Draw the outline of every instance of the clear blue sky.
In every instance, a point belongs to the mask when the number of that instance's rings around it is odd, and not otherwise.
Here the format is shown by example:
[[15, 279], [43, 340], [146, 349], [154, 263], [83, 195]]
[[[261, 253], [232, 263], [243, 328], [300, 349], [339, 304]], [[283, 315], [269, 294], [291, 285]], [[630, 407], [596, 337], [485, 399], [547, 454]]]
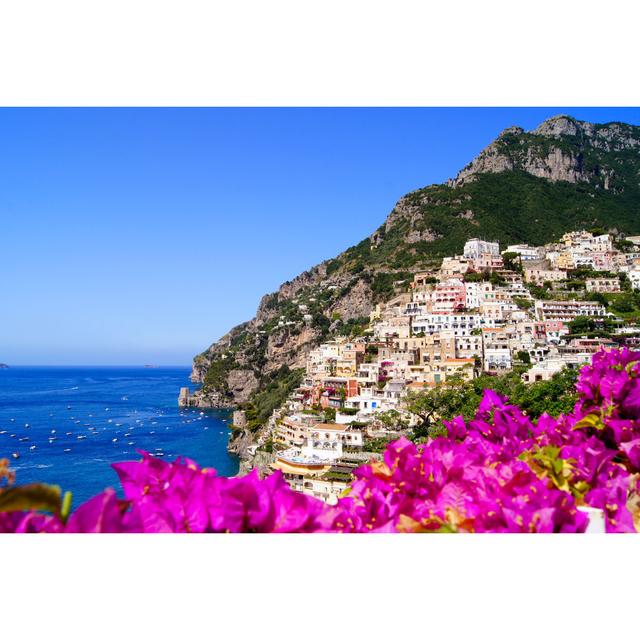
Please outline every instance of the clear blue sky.
[[566, 108], [426, 109], [0, 109], [0, 248], [3, 268], [0, 277], [0, 361], [12, 364], [184, 364], [237, 323], [252, 318], [261, 296], [300, 272], [360, 241], [382, 223], [398, 198], [410, 190], [449, 179], [503, 129], [514, 124], [530, 129], [549, 116], [562, 113], [597, 122], [617, 120], [640, 124], [640, 109]]

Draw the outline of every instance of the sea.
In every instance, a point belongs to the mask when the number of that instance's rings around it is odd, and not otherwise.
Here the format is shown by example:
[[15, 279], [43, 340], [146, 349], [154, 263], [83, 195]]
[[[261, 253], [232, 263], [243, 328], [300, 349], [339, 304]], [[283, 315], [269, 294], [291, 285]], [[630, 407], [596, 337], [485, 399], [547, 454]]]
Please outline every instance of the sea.
[[7, 458], [16, 474], [16, 483], [43, 482], [59, 485], [63, 491], [72, 491], [74, 507], [107, 487], [113, 487], [121, 495], [117, 475], [110, 465], [115, 462], [140, 459], [140, 451], [144, 451], [172, 462], [179, 456], [191, 458], [202, 466], [215, 468], [219, 475], [232, 476], [238, 472], [238, 460], [225, 449], [230, 434], [231, 412], [222, 410], [179, 409], [177, 399], [181, 387], [195, 388], [189, 381], [190, 368], [98, 367], [12, 367], [0, 370], [0, 458]]

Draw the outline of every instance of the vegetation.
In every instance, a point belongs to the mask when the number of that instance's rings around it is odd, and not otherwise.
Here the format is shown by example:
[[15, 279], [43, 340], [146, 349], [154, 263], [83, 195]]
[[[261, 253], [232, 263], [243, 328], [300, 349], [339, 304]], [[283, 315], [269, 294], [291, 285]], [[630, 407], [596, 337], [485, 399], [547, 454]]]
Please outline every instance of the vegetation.
[[606, 337], [610, 337], [611, 333], [618, 325], [616, 321], [608, 317], [578, 316], [568, 324], [569, 331], [571, 336]]
[[373, 453], [380, 453], [384, 451], [389, 443], [397, 439], [397, 436], [386, 436], [388, 437], [383, 437], [371, 439], [366, 440], [363, 446], [363, 451]]
[[328, 407], [323, 410], [324, 421], [326, 423], [335, 423], [336, 417], [336, 409], [332, 407]]
[[367, 317], [351, 318], [345, 322], [343, 321], [339, 324], [336, 330], [336, 334], [352, 338], [362, 336], [369, 324], [369, 318]]
[[290, 369], [285, 365], [265, 378], [259, 388], [242, 407], [245, 411], [247, 422], [247, 428], [251, 431], [255, 431], [266, 422], [274, 410], [281, 406], [289, 395], [302, 381], [304, 369]]
[[525, 384], [517, 373], [512, 372], [502, 376], [491, 376], [484, 374], [471, 381], [466, 381], [459, 377], [453, 377], [432, 389], [423, 392], [409, 394], [406, 401], [406, 408], [422, 422], [414, 428], [412, 438], [419, 441], [447, 433], [440, 420], [450, 420], [460, 414], [467, 420], [471, 419], [476, 413], [484, 389], [491, 389], [509, 398], [509, 402], [520, 406], [524, 412], [535, 419], [545, 412], [553, 416], [570, 411], [576, 401], [575, 382], [577, 378], [577, 371], [570, 369], [565, 369], [553, 376], [551, 380]]

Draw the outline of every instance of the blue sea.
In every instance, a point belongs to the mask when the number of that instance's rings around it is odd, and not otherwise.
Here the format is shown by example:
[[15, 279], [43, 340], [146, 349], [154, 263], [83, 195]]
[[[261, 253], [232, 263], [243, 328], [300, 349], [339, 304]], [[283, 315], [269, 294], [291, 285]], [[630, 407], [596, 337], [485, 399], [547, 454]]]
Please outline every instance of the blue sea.
[[180, 387], [190, 386], [188, 368], [42, 367], [13, 367], [0, 370], [0, 458], [8, 458], [19, 484], [38, 481], [60, 485], [63, 491], [72, 490], [74, 507], [106, 487], [120, 488], [117, 475], [110, 465], [116, 461], [140, 459], [139, 449], [171, 462], [178, 456], [187, 456], [203, 466], [215, 468], [219, 475], [231, 476], [238, 472], [238, 460], [226, 451], [231, 417], [227, 410], [178, 409], [177, 402]]

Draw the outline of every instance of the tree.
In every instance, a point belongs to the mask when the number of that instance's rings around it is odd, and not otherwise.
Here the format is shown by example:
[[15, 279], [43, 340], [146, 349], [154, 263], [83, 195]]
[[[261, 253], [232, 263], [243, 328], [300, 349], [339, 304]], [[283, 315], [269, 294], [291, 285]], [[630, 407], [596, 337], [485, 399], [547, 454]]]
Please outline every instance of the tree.
[[503, 261], [506, 269], [518, 272], [522, 272], [522, 263], [520, 254], [515, 252], [504, 252], [502, 255]]
[[413, 438], [434, 437], [434, 429], [440, 430], [442, 419], [448, 420], [460, 414], [468, 400], [467, 396], [472, 390], [460, 375], [455, 375], [433, 388], [422, 392], [410, 392], [405, 400], [406, 409], [421, 421], [419, 425], [414, 428]]
[[517, 352], [517, 356], [520, 361], [524, 364], [529, 365], [531, 364], [531, 357], [529, 353], [529, 352], [522, 350]]
[[375, 415], [377, 420], [378, 420], [388, 428], [395, 429], [404, 429], [408, 427], [408, 421], [406, 417], [397, 410], [392, 409]]
[[327, 423], [335, 423], [336, 417], [336, 409], [332, 407], [328, 407], [324, 409], [324, 421]]
[[469, 271], [464, 274], [463, 277], [464, 282], [482, 282], [484, 278], [482, 273], [480, 273]]
[[584, 295], [584, 299], [587, 300], [597, 302], [606, 308], [609, 304], [607, 297], [603, 293], [599, 292], [590, 292]]
[[531, 300], [524, 298], [518, 297], [514, 297], [513, 302], [517, 305], [519, 309], [527, 310], [531, 308], [533, 306], [533, 302]]
[[635, 309], [634, 299], [633, 296], [627, 293], [618, 295], [611, 303], [609, 308], [618, 313], [626, 313], [634, 311]]

